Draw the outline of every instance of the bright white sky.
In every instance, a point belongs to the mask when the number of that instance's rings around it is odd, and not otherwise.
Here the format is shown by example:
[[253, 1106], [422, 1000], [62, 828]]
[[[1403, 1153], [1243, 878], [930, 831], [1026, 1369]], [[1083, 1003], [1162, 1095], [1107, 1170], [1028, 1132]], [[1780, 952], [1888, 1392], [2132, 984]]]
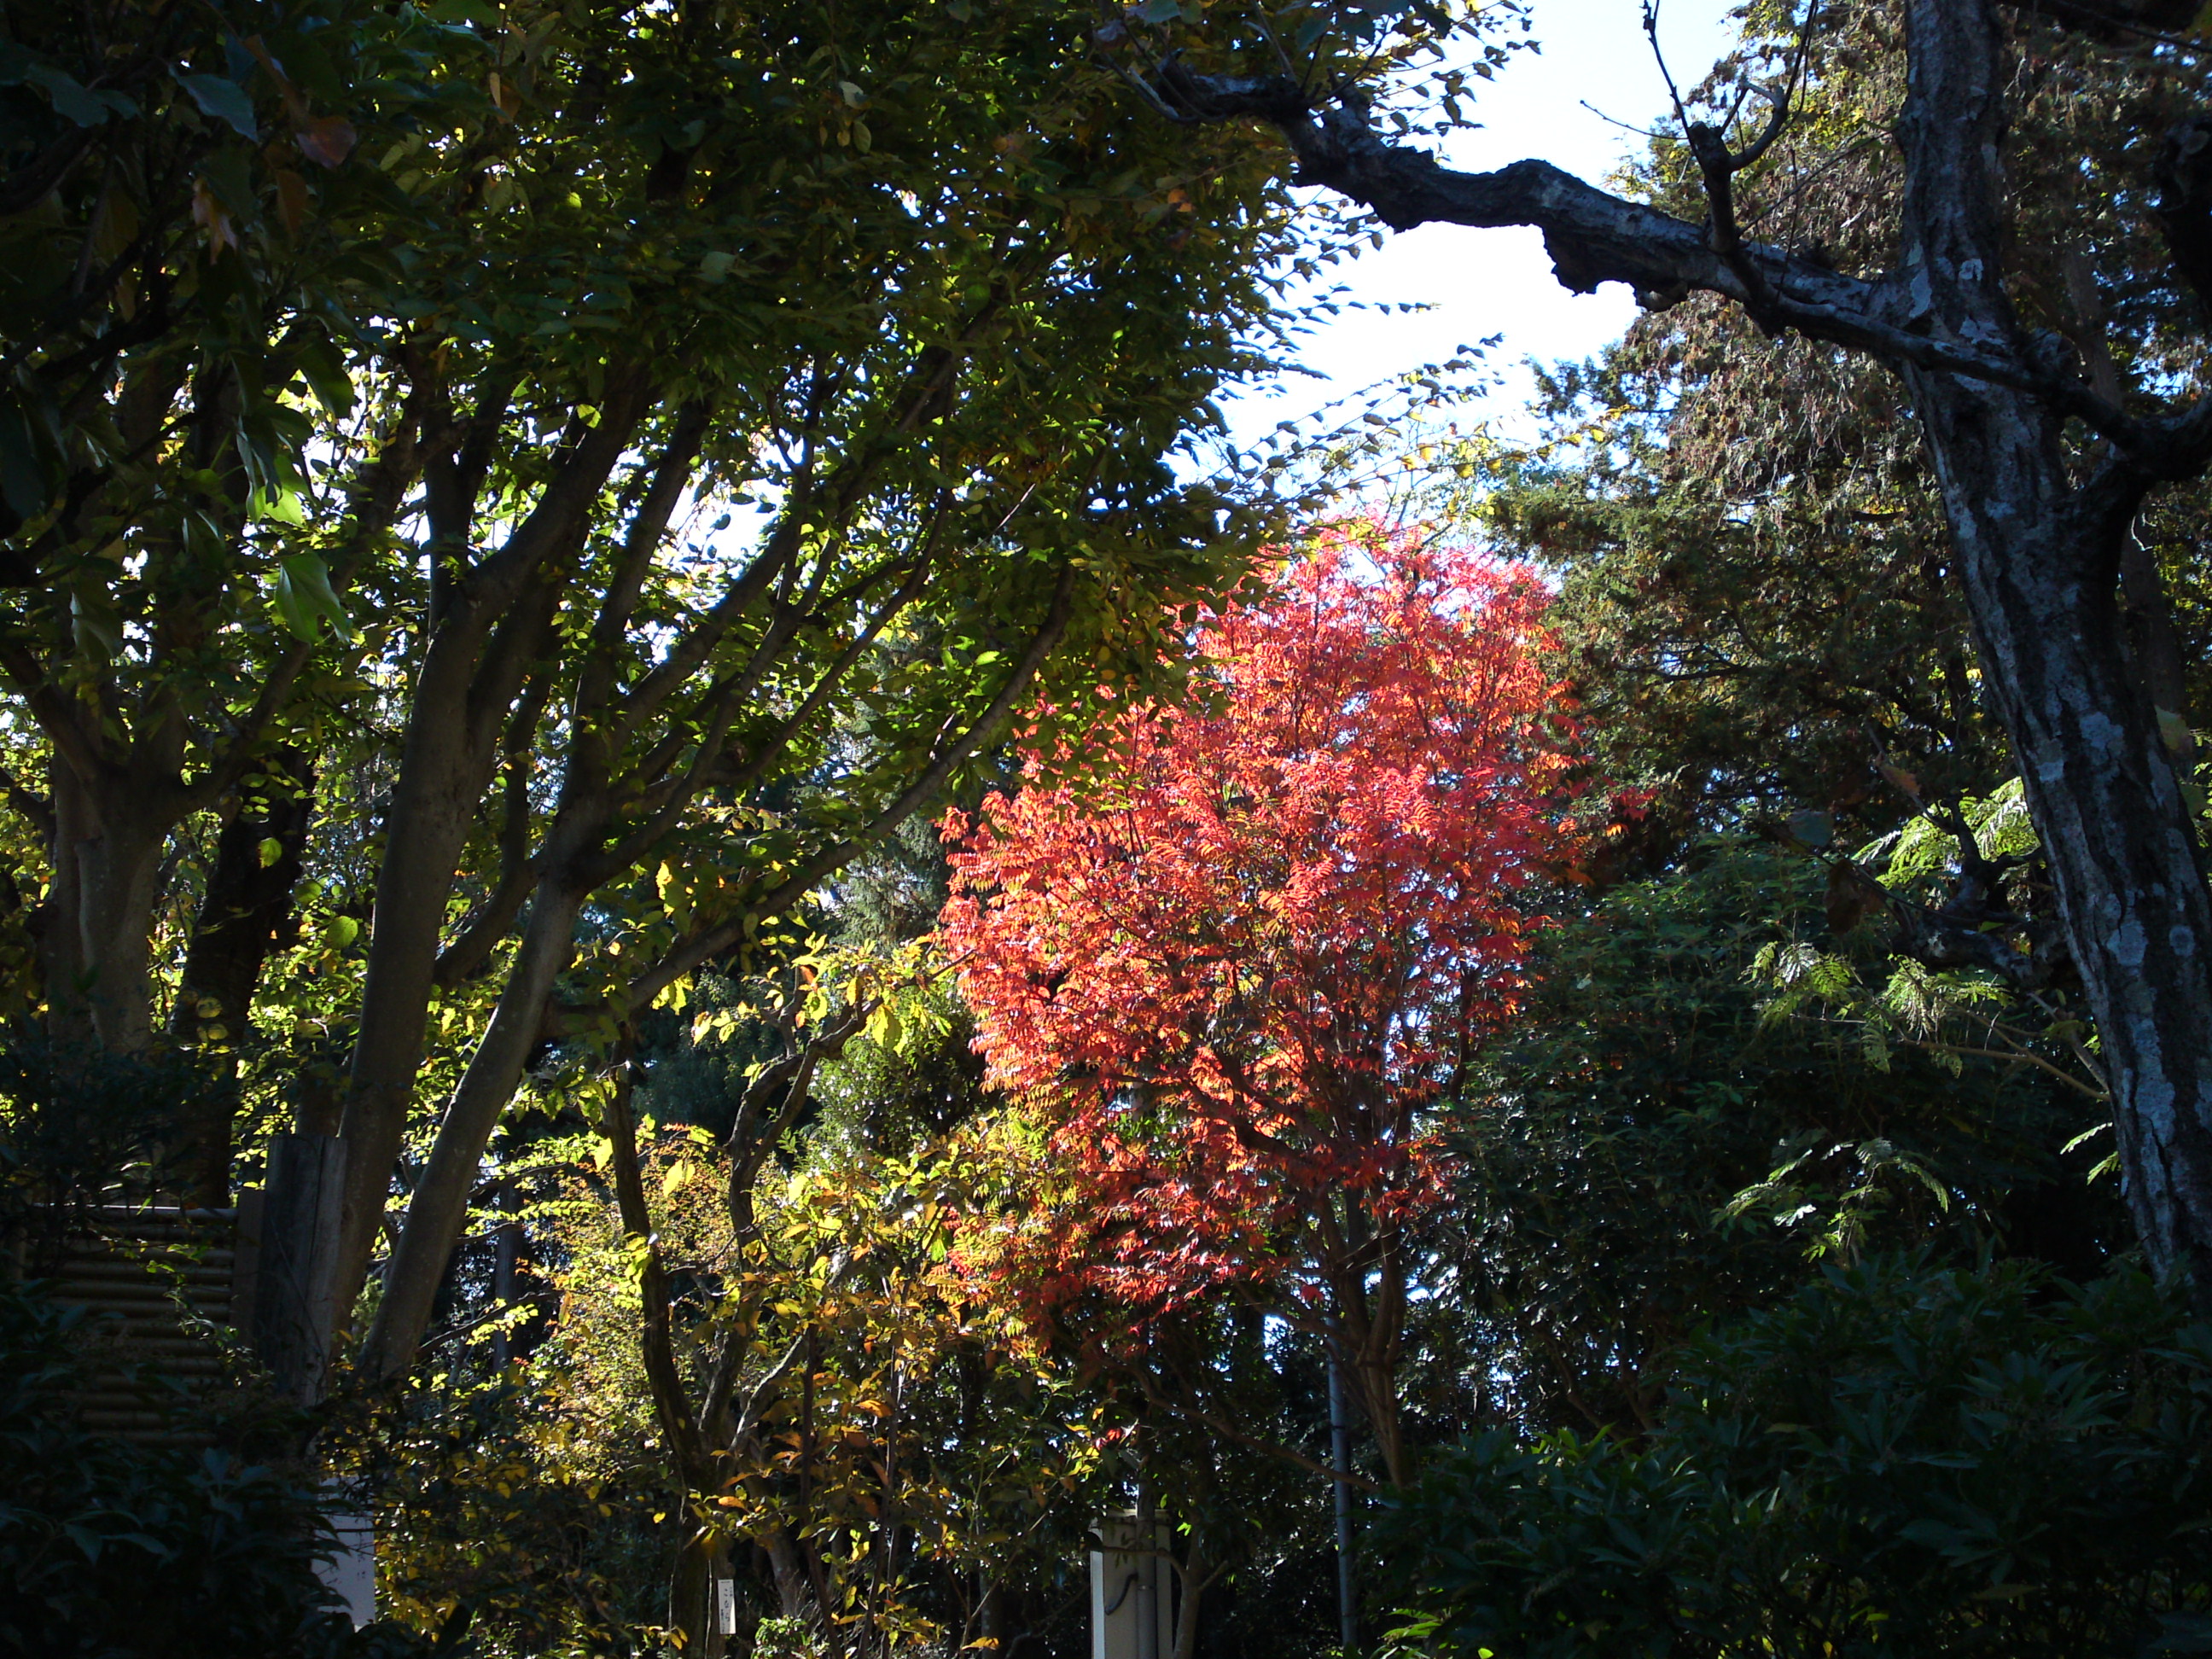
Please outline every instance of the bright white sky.
[[[1476, 230], [1433, 224], [1390, 237], [1383, 247], [1324, 275], [1369, 303], [1424, 302], [1431, 308], [1410, 316], [1347, 310], [1306, 338], [1302, 360], [1327, 380], [1285, 377], [1277, 395], [1250, 395], [1224, 404], [1235, 439], [1249, 446], [1283, 420], [1300, 416], [1377, 381], [1455, 355], [1460, 346], [1503, 334], [1486, 361], [1504, 376], [1502, 388], [1467, 412], [1512, 432], [1529, 385], [1523, 362], [1583, 358], [1621, 334], [1635, 312], [1626, 289], [1610, 283], [1593, 295], [1571, 295], [1554, 281], [1538, 234], [1531, 229]], [[1482, 129], [1453, 136], [1441, 158], [1461, 169], [1489, 169], [1528, 155], [1542, 158], [1596, 184], [1643, 140], [1583, 106], [1637, 127], [1649, 126], [1667, 107], [1667, 92], [1642, 29], [1638, 0], [1530, 0], [1539, 52], [1518, 52], [1497, 79], [1480, 86], [1474, 112]], [[1666, 0], [1660, 16], [1660, 40], [1678, 85], [1693, 86], [1728, 46], [1730, 0]]]

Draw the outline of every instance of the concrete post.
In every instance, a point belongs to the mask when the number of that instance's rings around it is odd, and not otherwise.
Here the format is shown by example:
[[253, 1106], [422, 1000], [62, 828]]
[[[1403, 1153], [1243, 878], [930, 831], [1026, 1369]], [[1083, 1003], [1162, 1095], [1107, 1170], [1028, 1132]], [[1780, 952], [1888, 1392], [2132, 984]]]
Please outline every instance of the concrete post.
[[1163, 1659], [1172, 1651], [1172, 1565], [1168, 1561], [1166, 1528], [1156, 1523], [1149, 1525], [1138, 1510], [1108, 1513], [1096, 1528], [1101, 1547], [1091, 1553], [1092, 1659]]

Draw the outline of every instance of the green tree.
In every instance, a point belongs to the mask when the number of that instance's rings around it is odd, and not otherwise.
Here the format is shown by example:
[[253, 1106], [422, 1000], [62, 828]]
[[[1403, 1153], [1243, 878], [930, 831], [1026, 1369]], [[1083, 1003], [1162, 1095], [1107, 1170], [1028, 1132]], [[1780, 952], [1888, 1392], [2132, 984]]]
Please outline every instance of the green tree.
[[1485, 1396], [1474, 1419], [1486, 1425], [1638, 1437], [1655, 1431], [1680, 1350], [1710, 1320], [1767, 1305], [1803, 1279], [1807, 1257], [1850, 1261], [1869, 1251], [1917, 1248], [1967, 1264], [1984, 1252], [2027, 1255], [2090, 1278], [2127, 1244], [2116, 1193], [2083, 1182], [2094, 1154], [2064, 1156], [2060, 1148], [2098, 1123], [2100, 1107], [2032, 1067], [1903, 1051], [1870, 1064], [1858, 1031], [1775, 1018], [1752, 970], [1762, 951], [1797, 940], [1879, 963], [1879, 941], [1829, 938], [1818, 865], [1761, 842], [1711, 838], [1661, 874], [1613, 885], [1546, 939], [1528, 1013], [1485, 1062], [1460, 1115], [1465, 1170], [1435, 1238], [1460, 1312], [1429, 1340], [1453, 1344]]
[[[6, 618], [0, 665], [24, 742], [9, 758], [8, 799], [36, 836], [47, 881], [40, 912], [40, 974], [51, 1034], [123, 1052], [145, 1046], [158, 1024], [151, 953], [172, 839], [212, 811], [240, 825], [210, 877], [210, 919], [229, 917], [228, 963], [197, 976], [189, 1014], [237, 1023], [270, 929], [238, 924], [264, 904], [258, 872], [297, 857], [290, 805], [313, 785], [289, 751], [304, 707], [330, 698], [334, 678], [315, 642], [345, 623], [331, 584], [349, 580], [400, 505], [386, 480], [355, 502], [351, 530], [308, 542], [300, 538], [316, 403], [334, 420], [355, 404], [346, 363], [361, 313], [382, 308], [392, 269], [382, 249], [386, 180], [353, 153], [451, 105], [435, 68], [440, 32], [408, 13], [320, 3], [228, 4], [184, 10], [112, 8], [79, 16], [11, 6], [5, 62], [0, 325], [9, 343], [0, 404], [0, 565], [22, 596]], [[286, 848], [275, 861], [252, 857], [270, 839]]]
[[[402, 1153], [422, 1159], [368, 1348], [372, 1371], [404, 1370], [420, 1341], [490, 1133], [542, 1042], [604, 1041], [702, 966], [754, 951], [763, 926], [944, 788], [1024, 696], [1155, 677], [1175, 611], [1233, 589], [1268, 509], [1249, 493], [1180, 476], [1168, 458], [1207, 426], [1217, 387], [1261, 366], [1290, 211], [1266, 168], [1227, 139], [1192, 150], [1121, 103], [1117, 76], [1088, 58], [1089, 13], [1043, 3], [990, 11], [850, 15], [814, 3], [667, 16], [593, 6], [403, 8], [318, 32], [288, 12], [232, 19], [220, 87], [179, 70], [51, 109], [54, 62], [11, 88], [33, 138], [77, 158], [22, 232], [46, 264], [97, 244], [106, 146], [165, 150], [130, 257], [198, 307], [159, 338], [128, 328], [129, 284], [100, 287], [84, 363], [58, 335], [40, 370], [77, 413], [39, 450], [52, 484], [9, 543], [51, 562], [52, 597], [18, 619], [9, 672], [27, 759], [64, 781], [9, 797], [50, 845], [26, 872], [48, 878], [45, 1003], [72, 1035], [129, 1049], [167, 1020], [173, 1042], [280, 1053], [246, 1069], [260, 1110], [289, 1065], [297, 1127], [343, 1139], [349, 1196], [338, 1259], [342, 1305], [367, 1279]], [[228, 1191], [231, 1123], [224, 1111], [171, 1131], [204, 1198]], [[117, 836], [88, 839], [72, 793], [97, 786]], [[253, 203], [191, 172], [236, 150]], [[289, 125], [308, 168], [246, 142]], [[240, 1006], [273, 950], [285, 952], [253, 1018]], [[420, 1112], [450, 1091], [428, 1145]], [[62, 489], [72, 466], [108, 494]], [[294, 905], [313, 923], [283, 950]]]

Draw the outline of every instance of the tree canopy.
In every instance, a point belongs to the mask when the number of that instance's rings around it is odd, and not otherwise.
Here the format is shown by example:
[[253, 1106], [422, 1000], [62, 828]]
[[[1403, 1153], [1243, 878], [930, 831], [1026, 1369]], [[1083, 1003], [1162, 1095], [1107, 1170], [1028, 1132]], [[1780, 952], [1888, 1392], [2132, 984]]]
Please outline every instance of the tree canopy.
[[[1425, 155], [1528, 36], [1571, 53], [1549, 13], [1415, 3], [619, 6], [594, 0], [222, 0], [191, 8], [9, 9], [0, 77], [0, 1628], [59, 1652], [706, 1656], [1077, 1655], [1126, 1589], [1166, 1657], [2197, 1652], [2203, 1648], [2212, 894], [2206, 890], [2204, 483], [2205, 46], [2166, 0], [2010, 10], [1976, 0], [1751, 5], [1732, 49], [1603, 189], [1534, 161], [1464, 175]], [[1417, 379], [1319, 441], [1234, 453], [1218, 400], [1278, 373], [1336, 300], [1301, 286], [1362, 239], [1419, 222], [1537, 225], [1566, 284], [1630, 283], [1644, 313], [1592, 362], [1549, 365], [1514, 440]], [[312, 1570], [341, 1509], [375, 1517], [381, 1620], [356, 1632]]]

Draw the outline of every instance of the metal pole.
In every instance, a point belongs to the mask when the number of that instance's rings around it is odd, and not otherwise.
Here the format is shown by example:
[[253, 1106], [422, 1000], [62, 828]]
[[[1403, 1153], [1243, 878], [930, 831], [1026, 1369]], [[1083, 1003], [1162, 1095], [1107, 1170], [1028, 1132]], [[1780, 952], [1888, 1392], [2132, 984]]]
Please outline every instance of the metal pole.
[[1352, 1491], [1346, 1476], [1350, 1463], [1350, 1437], [1338, 1344], [1333, 1332], [1329, 1339], [1328, 1374], [1333, 1467], [1337, 1477], [1333, 1482], [1336, 1538], [1341, 1649], [1346, 1659], [1353, 1659], [1358, 1651], [1357, 1603], [1354, 1591]]
[[1136, 1555], [1135, 1659], [1160, 1659], [1158, 1636], [1159, 1559], [1157, 1551], [1157, 1530], [1153, 1499], [1148, 1483], [1140, 1480], [1137, 1517]]

